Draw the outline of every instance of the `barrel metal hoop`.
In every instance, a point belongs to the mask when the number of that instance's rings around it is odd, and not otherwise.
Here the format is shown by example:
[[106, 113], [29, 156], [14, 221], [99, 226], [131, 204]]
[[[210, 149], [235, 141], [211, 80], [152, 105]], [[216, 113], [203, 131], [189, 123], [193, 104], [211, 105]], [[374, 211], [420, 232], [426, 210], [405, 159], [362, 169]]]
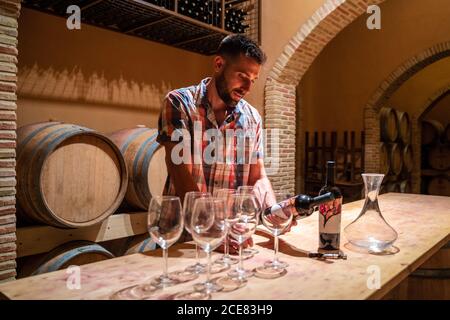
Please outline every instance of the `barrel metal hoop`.
[[[142, 179], [148, 184], [147, 173], [144, 178], [143, 175], [138, 172], [138, 167], [140, 158], [148, 156], [150, 152], [144, 153], [144, 150], [150, 145], [155, 142], [157, 134], [154, 134], [144, 141], [138, 150], [133, 161], [132, 178], [135, 181], [139, 181]], [[135, 191], [142, 205], [149, 205], [145, 204], [150, 200], [150, 193], [144, 192], [143, 188], [137, 188]], [[142, 167], [144, 167], [144, 162], [142, 162]], [[154, 151], [149, 155], [152, 156]]]
[[[76, 255], [88, 252], [93, 253], [103, 253], [108, 256], [113, 257], [112, 253], [104, 248], [97, 244], [90, 245], [84, 246], [77, 248], [75, 248], [66, 253], [61, 256], [54, 263], [47, 266], [45, 263], [36, 270], [32, 275], [56, 271], [60, 269], [65, 263], [71, 259]], [[57, 258], [58, 256], [53, 258]]]
[[150, 129], [147, 128], [138, 128], [133, 134], [129, 135], [124, 143], [120, 149], [123, 155], [126, 151], [131, 142], [141, 134], [144, 133]]
[[[64, 130], [68, 127], [63, 127], [49, 133], [38, 142], [30, 156], [30, 163], [36, 164], [39, 166], [41, 165], [40, 160], [45, 152], [48, 148], [44, 150], [40, 147], [48, 140], [53, 136], [58, 134]], [[37, 203], [31, 199], [31, 192], [25, 192], [26, 200], [30, 206], [34, 209], [34, 213], [44, 222], [48, 222], [48, 220], [42, 212], [41, 203], [41, 199], [38, 199]], [[30, 171], [33, 166], [31, 165], [26, 167], [27, 168], [23, 181], [25, 184], [24, 188], [27, 189], [29, 188], [33, 189], [39, 186], [40, 180], [40, 175], [33, 175], [31, 182], [31, 187], [29, 182]]]

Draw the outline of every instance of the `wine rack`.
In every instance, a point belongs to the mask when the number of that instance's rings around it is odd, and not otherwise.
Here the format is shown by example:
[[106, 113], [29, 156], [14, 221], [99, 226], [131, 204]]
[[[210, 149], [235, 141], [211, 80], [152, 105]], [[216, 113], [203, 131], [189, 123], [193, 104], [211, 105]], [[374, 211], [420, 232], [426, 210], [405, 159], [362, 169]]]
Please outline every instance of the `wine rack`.
[[157, 42], [206, 55], [214, 54], [221, 40], [226, 36], [233, 33], [245, 34], [260, 44], [260, 20], [261, 0], [38, 0], [22, 0], [25, 7], [64, 17], [68, 17], [67, 6], [76, 5], [81, 9], [81, 22]]

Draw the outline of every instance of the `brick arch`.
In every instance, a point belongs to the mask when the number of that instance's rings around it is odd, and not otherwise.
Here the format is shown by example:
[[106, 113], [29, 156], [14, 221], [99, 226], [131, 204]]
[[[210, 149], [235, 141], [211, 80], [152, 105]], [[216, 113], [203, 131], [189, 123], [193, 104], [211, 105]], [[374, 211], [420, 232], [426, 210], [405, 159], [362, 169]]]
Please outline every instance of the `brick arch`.
[[[296, 166], [296, 110], [296, 88], [307, 70], [325, 46], [341, 31], [352, 22], [367, 11], [368, 5], [379, 4], [386, 0], [327, 0], [300, 28], [286, 46], [270, 72], [265, 85], [265, 107], [264, 112], [266, 129], [280, 129], [279, 139], [280, 145], [279, 152], [285, 154], [279, 158], [279, 170], [270, 178], [274, 189], [295, 192], [296, 174], [295, 170]], [[303, 180], [302, 173], [298, 173], [296, 179]], [[271, 154], [271, 156], [278, 158], [279, 154]]]
[[442, 98], [450, 94], [450, 84], [448, 84], [437, 91], [431, 96], [428, 98], [426, 103], [418, 110], [416, 114], [418, 118], [419, 121], [423, 119], [423, 118], [428, 112], [430, 108], [432, 108], [435, 103]]
[[[450, 56], [450, 41], [442, 43], [439, 43], [410, 58], [393, 72], [381, 83], [367, 103], [364, 109], [364, 128], [366, 136], [365, 157], [365, 172], [380, 172], [380, 166], [379, 148], [380, 136], [379, 111], [399, 88], [410, 78], [431, 64], [437, 61]], [[420, 110], [410, 116], [412, 128], [412, 146], [415, 153], [415, 160], [414, 169], [412, 177], [412, 186], [413, 192], [419, 193], [420, 189], [420, 160], [421, 156], [420, 151], [421, 148], [419, 119], [421, 115], [434, 100], [450, 88], [446, 86], [434, 94]]]

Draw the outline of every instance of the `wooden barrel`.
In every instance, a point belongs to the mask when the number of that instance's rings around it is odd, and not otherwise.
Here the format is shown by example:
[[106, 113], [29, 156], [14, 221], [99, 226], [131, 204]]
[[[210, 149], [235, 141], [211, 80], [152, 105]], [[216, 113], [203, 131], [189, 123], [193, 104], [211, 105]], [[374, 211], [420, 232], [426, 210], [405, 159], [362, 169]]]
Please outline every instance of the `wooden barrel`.
[[409, 180], [404, 180], [399, 182], [399, 189], [401, 193], [411, 193], [412, 191], [411, 184]]
[[435, 120], [423, 120], [422, 122], [421, 137], [421, 141], [422, 145], [427, 145], [434, 144], [438, 143], [441, 139], [444, 132], [444, 126], [439, 122]]
[[120, 205], [125, 195], [128, 177], [124, 160], [118, 148], [105, 136], [90, 129], [71, 124], [66, 124], [59, 122], [44, 122], [25, 126], [18, 129], [17, 168], [17, 198], [21, 215], [32, 221], [59, 227], [73, 228], [90, 226], [100, 222], [113, 213]]
[[445, 143], [450, 144], [450, 123], [448, 124], [447, 124], [444, 135], [445, 141]]
[[388, 149], [390, 168], [390, 172], [395, 175], [399, 175], [401, 173], [403, 165], [403, 159], [402, 155], [403, 149], [402, 151], [399, 144], [393, 143], [394, 144], [389, 144]]
[[72, 265], [77, 266], [105, 260], [115, 257], [113, 254], [98, 244], [87, 241], [73, 241], [61, 245], [47, 253], [34, 256], [27, 257], [19, 269], [18, 276], [19, 278], [36, 275], [59, 270], [64, 269]]
[[411, 139], [411, 125], [409, 116], [407, 112], [397, 111], [398, 127], [398, 136], [400, 141], [404, 144], [409, 144]]
[[386, 108], [381, 108], [380, 113], [380, 123], [381, 135], [382, 141], [387, 142], [396, 142], [398, 135], [398, 124], [397, 115], [394, 109], [384, 107]]
[[428, 152], [428, 163], [432, 169], [445, 171], [446, 170], [450, 169], [450, 144], [439, 144], [441, 143], [431, 146]]
[[116, 256], [120, 256], [132, 254], [137, 253], [143, 253], [149, 251], [155, 250], [157, 247], [156, 243], [151, 239], [148, 233], [138, 235], [102, 242], [101, 245]]
[[157, 247], [156, 243], [154, 242], [148, 234], [141, 234], [143, 235], [139, 235], [132, 237], [130, 237], [129, 240], [126, 245], [126, 249], [123, 255], [127, 255], [137, 253], [143, 253], [149, 251], [155, 250]]
[[135, 208], [147, 211], [152, 195], [161, 195], [167, 178], [167, 170], [165, 162], [165, 149], [156, 142], [157, 130], [148, 128], [143, 126], [139, 126], [134, 128], [119, 130], [109, 135], [110, 139], [115, 143], [120, 150], [125, 160], [128, 170], [129, 178], [127, 191], [125, 197], [127, 204]]
[[408, 281], [408, 299], [437, 299], [446, 300], [450, 299], [450, 243], [448, 243], [420, 267], [409, 276]]
[[380, 167], [381, 173], [385, 174], [385, 175], [389, 174], [390, 170], [390, 158], [389, 156], [387, 144], [383, 142], [381, 142], [380, 145]]
[[413, 153], [411, 145], [405, 145], [403, 148], [402, 156], [403, 164], [402, 168], [404, 172], [408, 174], [412, 172], [414, 167]]
[[445, 196], [450, 196], [450, 179], [445, 176], [438, 176], [430, 179], [427, 189], [428, 194], [432, 195]]

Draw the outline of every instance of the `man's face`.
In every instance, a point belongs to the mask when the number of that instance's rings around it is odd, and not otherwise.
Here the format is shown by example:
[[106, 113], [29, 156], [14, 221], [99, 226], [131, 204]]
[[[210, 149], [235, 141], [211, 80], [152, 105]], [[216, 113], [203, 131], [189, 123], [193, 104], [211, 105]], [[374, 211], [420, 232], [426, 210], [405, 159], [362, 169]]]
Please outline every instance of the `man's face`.
[[252, 85], [258, 78], [261, 66], [253, 59], [241, 54], [240, 57], [234, 59], [217, 56], [215, 59], [215, 74], [216, 88], [219, 95], [226, 105], [233, 107], [235, 107], [240, 100], [251, 90]]

